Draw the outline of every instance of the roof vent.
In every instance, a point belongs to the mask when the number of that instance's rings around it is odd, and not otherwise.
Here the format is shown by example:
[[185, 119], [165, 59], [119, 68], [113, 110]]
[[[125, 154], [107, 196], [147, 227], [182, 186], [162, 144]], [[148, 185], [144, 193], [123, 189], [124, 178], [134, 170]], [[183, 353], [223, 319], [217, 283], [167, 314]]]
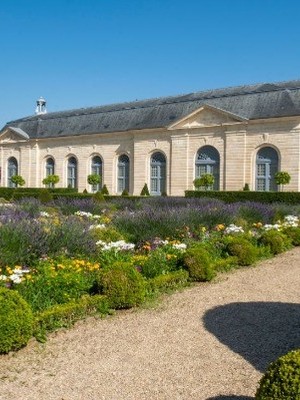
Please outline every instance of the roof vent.
[[47, 113], [46, 106], [46, 102], [44, 98], [42, 97], [40, 97], [36, 102], [37, 106], [35, 112], [38, 115], [45, 114]]

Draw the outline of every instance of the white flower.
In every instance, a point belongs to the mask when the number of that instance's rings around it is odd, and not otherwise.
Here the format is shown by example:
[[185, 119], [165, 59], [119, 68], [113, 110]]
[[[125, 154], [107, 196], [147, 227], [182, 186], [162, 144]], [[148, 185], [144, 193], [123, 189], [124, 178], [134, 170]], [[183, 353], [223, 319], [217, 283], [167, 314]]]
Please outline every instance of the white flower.
[[298, 227], [299, 225], [299, 218], [296, 216], [292, 215], [288, 215], [284, 217], [283, 227]]
[[244, 233], [244, 231], [242, 227], [238, 226], [237, 226], [234, 224], [230, 224], [224, 231], [225, 234], [238, 233]]
[[6, 281], [8, 278], [6, 275], [0, 275], [0, 280]]
[[41, 217], [49, 217], [49, 213], [45, 212], [46, 211], [41, 211], [40, 214]]
[[94, 215], [89, 212], [81, 211], [77, 211], [76, 210], [75, 215], [83, 217], [90, 218]]
[[172, 247], [178, 250], [185, 251], [187, 247], [187, 245], [183, 243], [176, 243], [172, 245]]
[[22, 280], [20, 275], [19, 273], [17, 274], [13, 274], [9, 276], [9, 278], [13, 283], [18, 284], [22, 282]]
[[96, 229], [101, 229], [105, 228], [105, 224], [98, 224], [96, 225], [90, 225], [89, 230]]
[[280, 230], [281, 226], [280, 224], [267, 224], [263, 226], [263, 229], [267, 231], [270, 230], [274, 229], [275, 230]]
[[100, 240], [96, 242], [96, 245], [102, 246], [102, 250], [106, 251], [109, 250], [115, 249], [116, 251], [123, 250], [133, 250], [135, 246], [135, 245], [131, 243], [127, 243], [123, 240], [118, 241], [114, 242], [106, 243], [104, 241]]

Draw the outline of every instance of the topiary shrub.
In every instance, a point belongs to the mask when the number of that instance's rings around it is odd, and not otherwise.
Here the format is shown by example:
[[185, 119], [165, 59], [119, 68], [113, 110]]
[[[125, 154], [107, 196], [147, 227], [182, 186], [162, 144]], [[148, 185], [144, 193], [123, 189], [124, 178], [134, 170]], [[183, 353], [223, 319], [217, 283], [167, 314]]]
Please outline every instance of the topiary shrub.
[[288, 236], [291, 240], [293, 246], [300, 246], [300, 227], [289, 227], [284, 230], [284, 234]]
[[143, 196], [150, 196], [150, 193], [148, 188], [147, 183], [145, 183], [141, 191], [140, 195]]
[[286, 235], [285, 234], [274, 229], [270, 229], [272, 230], [265, 231], [262, 235], [259, 241], [259, 243], [263, 245], [264, 246], [269, 247], [271, 254], [275, 255], [283, 252], [291, 248], [292, 246], [292, 242], [290, 238]]
[[228, 255], [236, 257], [238, 265], [242, 266], [246, 266], [254, 264], [258, 260], [259, 252], [258, 248], [253, 245], [250, 241], [245, 238], [237, 236], [229, 236], [225, 238], [225, 250], [228, 254]]
[[211, 281], [216, 274], [213, 264], [214, 264], [211, 256], [209, 252], [203, 246], [199, 245], [195, 245], [187, 250], [184, 257], [184, 266], [187, 270], [189, 274], [191, 280], [196, 281]]
[[33, 332], [33, 315], [30, 307], [24, 299], [22, 298], [18, 292], [4, 288], [0, 288], [0, 353], [7, 353], [13, 350], [17, 350], [26, 345], [28, 341], [31, 337]]
[[116, 309], [130, 308], [139, 305], [145, 299], [146, 293], [146, 282], [140, 273], [130, 263], [116, 262], [113, 266], [104, 268], [99, 274], [98, 285], [101, 293], [107, 296], [111, 306]]
[[275, 361], [269, 365], [267, 371], [260, 381], [258, 389], [255, 396], [255, 399], [260, 400], [295, 400], [300, 399], [300, 349], [298, 349], [288, 353], [285, 355], [280, 357]]
[[104, 184], [101, 190], [101, 193], [104, 195], [109, 195], [109, 192], [107, 187], [106, 184]]
[[42, 203], [47, 203], [52, 201], [53, 199], [53, 197], [51, 193], [46, 189], [41, 189], [39, 194], [38, 196], [38, 200]]
[[128, 193], [127, 189], [124, 189], [121, 195], [122, 196], [124, 197], [129, 196], [129, 191]]

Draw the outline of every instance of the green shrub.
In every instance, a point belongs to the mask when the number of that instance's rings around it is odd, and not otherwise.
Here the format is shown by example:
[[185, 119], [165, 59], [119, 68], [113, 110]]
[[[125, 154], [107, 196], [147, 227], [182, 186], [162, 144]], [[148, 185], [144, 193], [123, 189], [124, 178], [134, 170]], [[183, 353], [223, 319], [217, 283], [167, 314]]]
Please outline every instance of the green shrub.
[[16, 289], [29, 304], [34, 312], [39, 312], [58, 304], [64, 304], [69, 302], [78, 300], [82, 296], [89, 293], [94, 283], [99, 268], [99, 264], [77, 259], [60, 258], [56, 260], [42, 260], [35, 265], [36, 272], [31, 274], [29, 278], [25, 275], [25, 280], [16, 286]]
[[33, 332], [33, 315], [29, 305], [26, 302], [16, 291], [4, 288], [0, 288], [0, 353], [8, 353], [9, 351], [16, 350], [26, 345], [28, 341], [31, 337]]
[[93, 199], [97, 202], [101, 202], [105, 201], [104, 195], [101, 191], [97, 191], [93, 196]]
[[213, 261], [212, 257], [208, 251], [201, 245], [196, 245], [189, 248], [186, 252], [184, 258], [184, 265], [188, 272], [191, 280], [196, 281], [209, 281], [213, 279], [216, 274], [216, 272], [213, 265]]
[[285, 355], [280, 357], [275, 361], [269, 365], [267, 371], [260, 381], [258, 389], [255, 396], [255, 400], [295, 400], [300, 399], [300, 349], [289, 352]]
[[234, 256], [228, 256], [228, 257], [217, 259], [214, 265], [215, 270], [219, 272], [226, 272], [238, 267], [238, 258]]
[[107, 187], [106, 184], [104, 184], [101, 190], [101, 193], [104, 195], [109, 195], [109, 192]]
[[116, 309], [121, 309], [133, 307], [138, 305], [144, 301], [146, 294], [146, 282], [140, 273], [129, 263], [119, 262], [110, 267], [107, 267], [100, 271], [98, 285], [101, 293], [107, 296], [112, 307]]
[[146, 259], [142, 265], [142, 273], [145, 277], [149, 278], [153, 278], [159, 275], [165, 274], [175, 269], [176, 265], [176, 257], [173, 257], [165, 252], [163, 248], [158, 248], [151, 251]]
[[121, 195], [122, 196], [124, 197], [129, 196], [129, 192], [125, 189], [124, 189]]
[[225, 250], [229, 255], [237, 258], [238, 265], [245, 266], [252, 265], [257, 261], [259, 253], [258, 248], [251, 243], [250, 241], [243, 237], [237, 236], [229, 236], [224, 238], [226, 246]]
[[300, 246], [300, 227], [289, 227], [284, 229], [284, 234], [285, 234], [289, 237], [292, 242], [292, 245], [295, 246]]
[[148, 285], [151, 291], [154, 292], [159, 291], [157, 292], [162, 292], [171, 289], [179, 288], [187, 285], [188, 280], [189, 276], [188, 272], [184, 270], [177, 270], [179, 271], [170, 272], [164, 275], [160, 275], [148, 280]]
[[263, 246], [269, 247], [271, 254], [275, 255], [283, 252], [291, 248], [292, 244], [292, 242], [290, 238], [286, 235], [285, 234], [274, 229], [270, 229], [272, 230], [265, 231], [262, 235], [259, 241]]
[[41, 189], [41, 190], [38, 196], [38, 200], [42, 203], [47, 203], [53, 200], [53, 197], [51, 193], [46, 189]]
[[96, 295], [92, 296], [85, 295], [81, 299], [67, 303], [53, 306], [46, 310], [41, 312], [38, 312], [35, 317], [34, 335], [38, 341], [46, 341], [46, 332], [51, 332], [59, 328], [72, 326], [75, 322], [88, 316], [96, 314], [105, 315], [110, 313], [109, 303], [106, 297], [101, 295]]
[[140, 194], [142, 196], [150, 196], [150, 193], [148, 188], [147, 183], [145, 183]]

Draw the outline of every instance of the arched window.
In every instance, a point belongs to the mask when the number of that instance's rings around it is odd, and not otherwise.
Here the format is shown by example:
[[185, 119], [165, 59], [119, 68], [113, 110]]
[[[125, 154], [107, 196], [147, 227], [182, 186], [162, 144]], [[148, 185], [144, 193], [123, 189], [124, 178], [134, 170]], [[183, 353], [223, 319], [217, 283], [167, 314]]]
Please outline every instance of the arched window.
[[68, 159], [67, 170], [67, 182], [68, 188], [76, 188], [77, 186], [77, 161], [75, 157], [71, 157]]
[[150, 167], [150, 194], [153, 195], [160, 195], [166, 192], [166, 161], [165, 157], [162, 153], [158, 152], [156, 152], [151, 156]]
[[11, 181], [11, 177], [15, 175], [18, 175], [18, 164], [17, 160], [13, 157], [12, 157], [8, 159], [7, 170], [7, 186], [10, 187], [16, 187], [16, 184]]
[[129, 193], [129, 159], [127, 155], [120, 155], [118, 159], [118, 187], [117, 189], [118, 193], [122, 193], [126, 189]]
[[100, 190], [102, 186], [102, 160], [99, 156], [95, 156], [92, 158], [91, 165], [91, 174], [95, 174], [100, 176], [100, 183], [92, 186], [93, 193], [94, 192], [96, 192]]
[[218, 151], [214, 147], [210, 146], [204, 146], [200, 148], [197, 154], [195, 165], [195, 178], [199, 178], [205, 174], [209, 174], [213, 175], [214, 179], [214, 185], [209, 189], [214, 190], [219, 190], [219, 186], [220, 164], [220, 159]]
[[[52, 158], [48, 158], [46, 159], [45, 168], [45, 176], [46, 178], [51, 175], [54, 175], [54, 160]], [[50, 183], [46, 186], [50, 187], [54, 187], [54, 184], [52, 183]]]
[[278, 171], [278, 154], [276, 150], [270, 147], [264, 147], [258, 151], [256, 158], [256, 191], [277, 191], [278, 189], [275, 180], [275, 175]]

